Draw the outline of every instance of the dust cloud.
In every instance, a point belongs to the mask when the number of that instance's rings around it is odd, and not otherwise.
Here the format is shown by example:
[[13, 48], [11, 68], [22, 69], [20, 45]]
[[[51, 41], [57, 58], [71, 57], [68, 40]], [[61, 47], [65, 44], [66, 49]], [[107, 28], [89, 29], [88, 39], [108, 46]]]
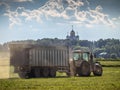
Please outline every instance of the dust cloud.
[[10, 74], [9, 75], [10, 71], [10, 53], [8, 52], [0, 52], [0, 79], [2, 79], [9, 78]]
[[10, 65], [10, 63], [9, 59], [0, 59], [0, 79], [7, 78], [9, 78]]

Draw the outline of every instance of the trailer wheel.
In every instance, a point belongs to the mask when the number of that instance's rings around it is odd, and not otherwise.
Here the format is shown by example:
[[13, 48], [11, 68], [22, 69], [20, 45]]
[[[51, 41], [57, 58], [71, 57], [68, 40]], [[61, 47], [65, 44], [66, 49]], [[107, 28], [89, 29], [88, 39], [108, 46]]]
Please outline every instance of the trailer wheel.
[[51, 70], [50, 68], [50, 74], [49, 72], [50, 76], [51, 77], [56, 77], [56, 70], [52, 68]]
[[70, 75], [70, 72], [66, 72], [66, 74], [69, 78]]
[[35, 68], [34, 71], [35, 78], [36, 77], [40, 77], [40, 69], [39, 68]]
[[102, 71], [103, 73], [102, 67], [100, 63], [95, 63], [94, 65], [93, 72], [94, 76], [102, 76]]
[[47, 68], [43, 68], [43, 77], [48, 77], [49, 75], [49, 69]]
[[35, 77], [35, 73], [34, 69], [31, 69], [30, 74], [29, 72], [30, 78], [31, 78]]
[[25, 72], [20, 72], [18, 73], [20, 78], [27, 79], [29, 78], [29, 74]]
[[90, 76], [90, 72], [91, 74], [90, 69], [90, 64], [86, 61], [82, 61], [82, 62], [78, 70], [78, 75], [81, 76]]

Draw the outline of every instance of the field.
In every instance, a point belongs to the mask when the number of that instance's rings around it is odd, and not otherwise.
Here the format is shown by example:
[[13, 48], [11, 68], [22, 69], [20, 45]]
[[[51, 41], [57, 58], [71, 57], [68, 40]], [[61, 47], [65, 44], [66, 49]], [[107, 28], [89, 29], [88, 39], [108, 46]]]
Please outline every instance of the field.
[[101, 66], [108, 67], [120, 67], [120, 61], [101, 61], [99, 62], [103, 65]]
[[[0, 90], [16, 90], [23, 89], [23, 90], [27, 89], [36, 90], [34, 89], [41, 90], [120, 90], [120, 69], [119, 64], [120, 66], [120, 61], [102, 61], [101, 63], [106, 66], [108, 65], [109, 67], [104, 67], [103, 68], [103, 76], [99, 77], [98, 76], [94, 77], [92, 73], [90, 77], [68, 77], [64, 74], [66, 73], [57, 73], [57, 77], [55, 78], [35, 78], [27, 79], [13, 78], [5, 79], [9, 77], [9, 70], [8, 64], [9, 66], [9, 60], [4, 58], [4, 61], [3, 59], [1, 60], [0, 58], [0, 77], [4, 79], [0, 79]], [[110, 67], [110, 66], [110, 65], [114, 65], [114, 66], [114, 67]], [[116, 65], [117, 65], [116, 68], [115, 66]]]
[[44, 90], [89, 90], [87, 89], [92, 90], [120, 90], [120, 67], [109, 67], [109, 68], [107, 67], [102, 68], [104, 69], [104, 73], [102, 77], [96, 77], [92, 75], [89, 77], [66, 77], [65, 74], [62, 74], [58, 73], [58, 75], [60, 75], [55, 78], [40, 78], [24, 79], [1, 79], [0, 82], [0, 90], [13, 90], [17, 89], [15, 90], [22, 89], [28, 89], [35, 90], [33, 89]]

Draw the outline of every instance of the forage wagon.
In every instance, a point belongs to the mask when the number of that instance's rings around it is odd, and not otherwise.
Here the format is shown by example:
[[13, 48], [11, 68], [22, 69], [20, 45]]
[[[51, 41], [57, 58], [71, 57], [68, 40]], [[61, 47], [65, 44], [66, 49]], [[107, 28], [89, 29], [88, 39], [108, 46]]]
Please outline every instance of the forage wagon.
[[17, 72], [21, 79], [22, 78], [40, 77], [55, 77], [57, 71], [60, 72], [64, 72], [69, 76], [90, 76], [91, 72], [93, 72], [93, 74], [97, 76], [101, 76], [102, 74], [102, 67], [100, 63], [99, 62], [95, 62], [93, 61], [93, 57], [91, 53], [87, 51], [79, 50], [73, 50], [70, 48], [66, 46], [46, 46], [31, 44], [11, 44], [9, 45], [10, 49], [10, 65], [14, 67], [14, 71], [16, 74]]

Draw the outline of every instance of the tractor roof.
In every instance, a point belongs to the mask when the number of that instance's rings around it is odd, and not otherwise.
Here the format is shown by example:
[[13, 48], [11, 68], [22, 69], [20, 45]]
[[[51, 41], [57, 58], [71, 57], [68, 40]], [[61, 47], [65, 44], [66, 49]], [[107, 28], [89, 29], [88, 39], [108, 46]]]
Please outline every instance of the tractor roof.
[[89, 53], [89, 51], [82, 50], [78, 49], [80, 50], [73, 50], [73, 52], [82, 53], [84, 52]]

